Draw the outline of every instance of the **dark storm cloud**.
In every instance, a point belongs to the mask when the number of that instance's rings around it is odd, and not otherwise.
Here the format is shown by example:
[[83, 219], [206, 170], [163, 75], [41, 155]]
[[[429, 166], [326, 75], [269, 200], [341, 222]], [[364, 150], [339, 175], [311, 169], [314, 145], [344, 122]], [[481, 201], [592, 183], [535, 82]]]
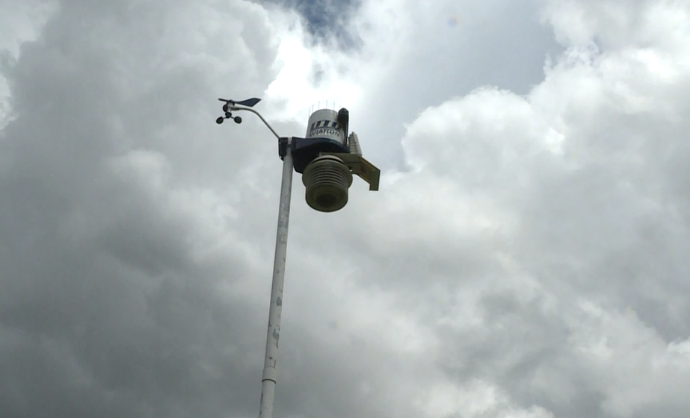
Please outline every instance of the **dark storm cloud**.
[[[173, 147], [191, 138], [169, 134], [163, 140], [158, 133], [176, 119], [199, 115], [188, 105], [198, 99], [215, 100], [210, 80], [203, 80], [192, 65], [213, 65], [185, 52], [183, 43], [170, 50], [156, 35], [191, 24], [165, 8], [120, 2], [101, 9], [90, 2], [64, 2], [47, 23], [37, 41], [23, 43], [18, 59], [6, 72], [11, 88], [12, 121], [2, 130], [2, 190], [4, 205], [0, 215], [2, 275], [0, 306], [3, 385], [0, 416], [216, 416], [223, 410], [237, 416], [254, 410], [261, 356], [244, 356], [261, 350], [263, 318], [246, 302], [220, 290], [253, 274], [250, 260], [221, 248], [215, 254], [204, 247], [218, 246], [216, 233], [197, 214], [213, 215], [193, 189], [181, 189], [169, 161], [181, 161], [195, 155]], [[236, 66], [259, 65], [263, 50], [256, 50], [255, 59], [244, 57], [230, 47], [227, 52], [237, 54]], [[165, 68], [176, 60], [183, 62], [174, 69]], [[256, 79], [245, 77], [245, 85], [256, 84]], [[246, 20], [257, 19], [247, 12]]]
[[[4, 74], [10, 83], [13, 120], [3, 129], [0, 190], [7, 200], [0, 217], [0, 229], [7, 240], [0, 244], [1, 275], [0, 316], [2, 416], [254, 416], [258, 404], [273, 241], [279, 166], [275, 144], [256, 121], [219, 127], [213, 122], [220, 109], [216, 96], [250, 97], [264, 90], [274, 75], [275, 45], [262, 9], [235, 2], [220, 10], [201, 4], [152, 6], [134, 2], [99, 8], [90, 3], [64, 3], [48, 21], [37, 40], [24, 43], [16, 60]], [[378, 400], [394, 401], [399, 392], [373, 393], [390, 375], [376, 367], [380, 364], [396, 367], [395, 357], [364, 343], [329, 345], [312, 328], [308, 318], [323, 328], [333, 316], [299, 308], [300, 302], [311, 309], [313, 271], [297, 269], [311, 260], [297, 252], [291, 258], [294, 303], [286, 304], [284, 350], [276, 408], [288, 415], [349, 416], [353, 409], [376, 413], [393, 410], [406, 417], [404, 407], [382, 410]], [[273, 125], [282, 132], [302, 131], [302, 127], [278, 122]], [[296, 223], [306, 205], [297, 200]], [[346, 325], [349, 316], [342, 313], [335, 318]], [[360, 390], [362, 378], [372, 383]]]
[[355, 13], [361, 2], [360, 0], [346, 0], [342, 1], [324, 0], [293, 0], [293, 7], [305, 16], [307, 23], [307, 29], [318, 37], [323, 37], [327, 38], [333, 36], [341, 43], [345, 46], [352, 46], [356, 40], [352, 37], [357, 35], [352, 33], [352, 19], [355, 19], [356, 13]]
[[[216, 97], [264, 97], [258, 108], [281, 134], [302, 135], [305, 122], [274, 120], [275, 115], [296, 113], [268, 93], [280, 70], [277, 54], [296, 50], [301, 65], [315, 55], [319, 68], [287, 67], [284, 92], [299, 95], [314, 87], [309, 75], [320, 71], [324, 96], [340, 89], [353, 89], [352, 120], [367, 158], [384, 169], [381, 191], [371, 194], [360, 178], [353, 181], [348, 207], [332, 215], [309, 210], [299, 176], [295, 176], [275, 414], [296, 417], [518, 417], [522, 418], [679, 416], [687, 409], [689, 308], [687, 293], [688, 149], [685, 142], [688, 81], [687, 36], [676, 28], [687, 8], [643, 3], [653, 16], [619, 5], [582, 1], [469, 3], [367, 2], [345, 4], [364, 44], [354, 52], [324, 47], [334, 42], [325, 31], [320, 45], [289, 44], [302, 33], [295, 15], [249, 2], [147, 4], [133, 1], [107, 5], [76, 1], [60, 3], [35, 41], [26, 41], [2, 71], [9, 83], [11, 111], [0, 140], [0, 416], [230, 416], [257, 415], [280, 169], [276, 143], [259, 121], [247, 114], [243, 125], [213, 123], [221, 108]], [[332, 16], [336, 3], [294, 3], [318, 27], [318, 17]], [[406, 172], [391, 171], [396, 128]], [[541, 68], [554, 42], [552, 28], [566, 51]]]
[[356, 48], [362, 41], [354, 30], [354, 20], [357, 16], [356, 11], [361, 4], [361, 0], [264, 0], [264, 2], [273, 2], [297, 11], [304, 19], [306, 23], [305, 28], [312, 37], [312, 42], [330, 44], [334, 42], [338, 47], [346, 49]]

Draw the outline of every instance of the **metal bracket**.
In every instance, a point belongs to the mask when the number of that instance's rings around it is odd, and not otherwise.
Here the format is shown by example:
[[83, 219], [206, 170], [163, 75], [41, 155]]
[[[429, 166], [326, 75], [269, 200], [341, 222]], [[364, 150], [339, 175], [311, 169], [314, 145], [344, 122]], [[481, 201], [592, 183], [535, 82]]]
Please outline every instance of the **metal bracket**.
[[287, 137], [280, 137], [279, 140], [279, 155], [281, 159], [282, 160], [283, 160], [287, 152], [287, 150], [289, 142], [289, 138]]
[[322, 152], [318, 155], [332, 155], [341, 159], [353, 173], [357, 175], [369, 184], [369, 191], [379, 191], [380, 170], [361, 156], [359, 155], [348, 153], [340, 153]]

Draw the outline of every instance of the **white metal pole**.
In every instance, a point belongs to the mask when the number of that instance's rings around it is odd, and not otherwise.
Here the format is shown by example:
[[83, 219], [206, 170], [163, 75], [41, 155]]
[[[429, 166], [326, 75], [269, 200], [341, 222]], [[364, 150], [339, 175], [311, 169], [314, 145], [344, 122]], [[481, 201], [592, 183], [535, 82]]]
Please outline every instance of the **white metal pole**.
[[293, 161], [290, 149], [290, 143], [288, 143], [286, 155], [284, 156], [279, 208], [276, 243], [269, 315], [264, 367], [262, 377], [262, 392], [260, 404], [260, 418], [272, 418], [274, 398], [277, 375], [276, 369], [280, 331], [284, 279], [287, 245], [293, 166]]

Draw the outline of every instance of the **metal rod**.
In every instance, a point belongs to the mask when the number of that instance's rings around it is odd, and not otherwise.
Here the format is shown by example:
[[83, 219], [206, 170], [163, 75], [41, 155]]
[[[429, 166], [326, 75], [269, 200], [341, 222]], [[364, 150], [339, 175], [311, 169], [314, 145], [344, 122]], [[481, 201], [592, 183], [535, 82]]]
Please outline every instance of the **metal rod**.
[[244, 110], [249, 111], [257, 115], [263, 122], [271, 131], [278, 140], [280, 140], [280, 137], [276, 132], [261, 115], [261, 114], [254, 110], [254, 109], [247, 107], [235, 105], [231, 106], [229, 106], [229, 110], [235, 111], [236, 110]]
[[286, 262], [286, 258], [291, 192], [293, 168], [293, 160], [288, 143], [287, 151], [284, 157], [280, 197], [278, 222], [272, 284], [264, 367], [262, 378], [262, 392], [260, 404], [260, 418], [272, 418], [274, 398], [277, 375], [276, 369], [280, 331], [284, 277]]

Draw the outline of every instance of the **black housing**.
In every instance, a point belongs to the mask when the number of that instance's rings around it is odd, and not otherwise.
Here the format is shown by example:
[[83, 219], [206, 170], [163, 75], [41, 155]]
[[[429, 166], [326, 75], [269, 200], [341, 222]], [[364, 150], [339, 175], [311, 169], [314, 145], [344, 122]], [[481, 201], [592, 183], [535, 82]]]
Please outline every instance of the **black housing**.
[[[347, 153], [350, 148], [336, 141], [326, 138], [305, 138], [291, 137], [291, 153], [293, 157], [293, 163], [295, 171], [299, 173], [303, 173], [307, 166], [322, 152]], [[288, 137], [280, 138], [279, 149], [279, 155], [283, 160], [287, 150]]]

